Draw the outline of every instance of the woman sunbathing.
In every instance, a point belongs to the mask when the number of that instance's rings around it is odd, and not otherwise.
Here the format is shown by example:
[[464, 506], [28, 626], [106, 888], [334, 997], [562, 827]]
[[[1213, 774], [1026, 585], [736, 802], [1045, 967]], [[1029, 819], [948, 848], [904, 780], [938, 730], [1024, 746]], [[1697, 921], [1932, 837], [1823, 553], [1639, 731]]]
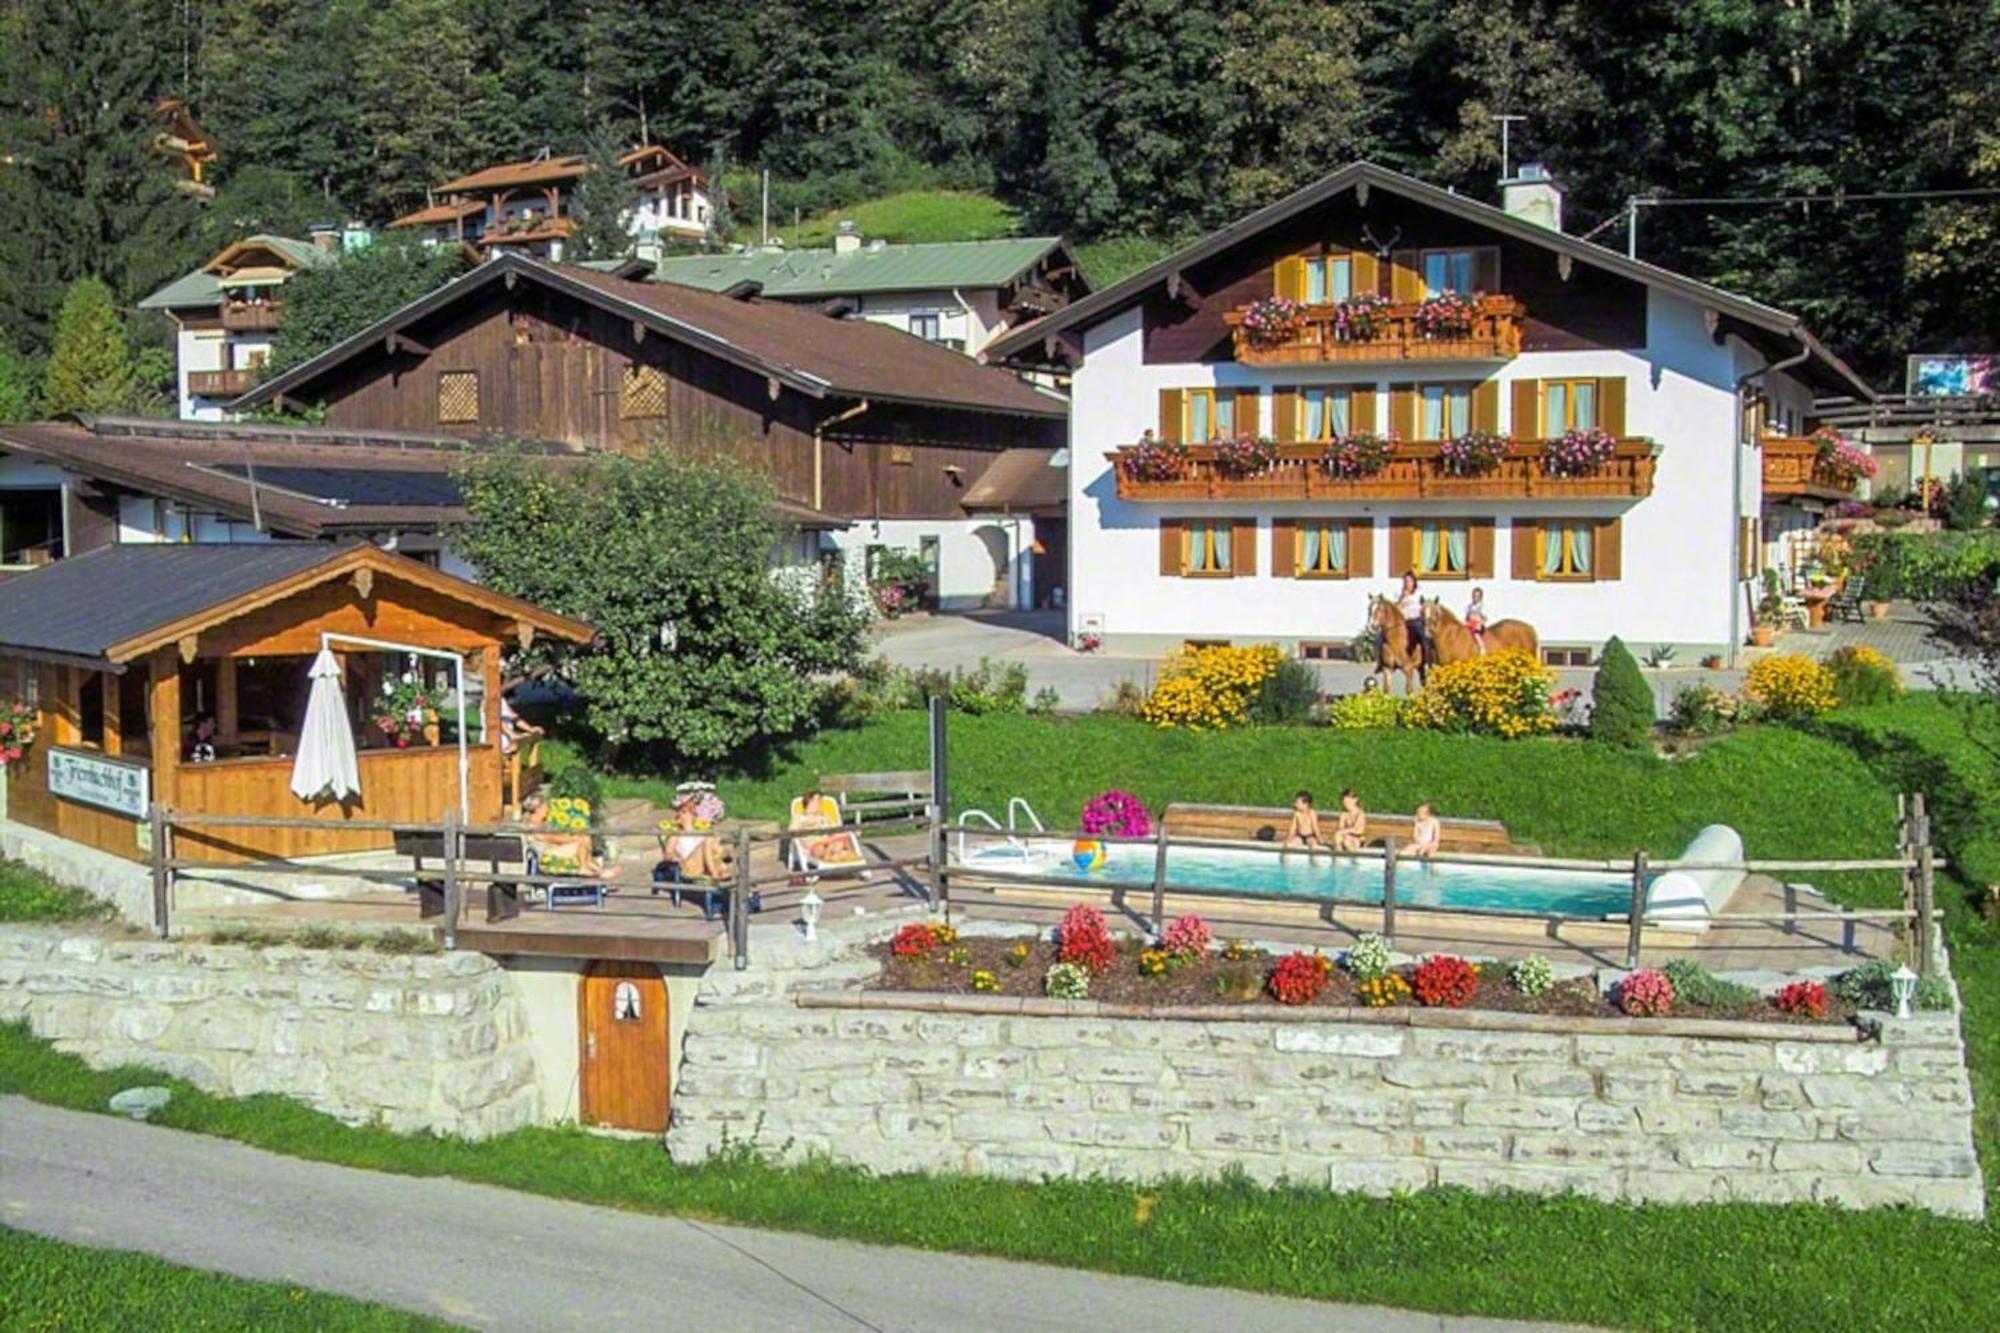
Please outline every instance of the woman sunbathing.
[[598, 879], [615, 878], [617, 867], [600, 864], [596, 856], [591, 835], [587, 832], [565, 832], [549, 830], [551, 811], [548, 800], [538, 792], [529, 796], [522, 802], [522, 820], [531, 830], [525, 840], [535, 855], [541, 874], [554, 876], [576, 876]]
[[1341, 812], [1335, 829], [1334, 844], [1336, 851], [1355, 852], [1361, 851], [1366, 832], [1366, 813], [1352, 788], [1343, 790], [1341, 797]]
[[[815, 838], [802, 838], [797, 840], [809, 862], [821, 866], [858, 864], [863, 858], [853, 833], [843, 832]], [[793, 807], [788, 832], [805, 832], [840, 827], [841, 821], [837, 803], [812, 788]]]
[[681, 882], [719, 881], [734, 873], [721, 840], [698, 829], [695, 809], [698, 797], [690, 792], [675, 803], [675, 832], [663, 840], [666, 865], [677, 869]]

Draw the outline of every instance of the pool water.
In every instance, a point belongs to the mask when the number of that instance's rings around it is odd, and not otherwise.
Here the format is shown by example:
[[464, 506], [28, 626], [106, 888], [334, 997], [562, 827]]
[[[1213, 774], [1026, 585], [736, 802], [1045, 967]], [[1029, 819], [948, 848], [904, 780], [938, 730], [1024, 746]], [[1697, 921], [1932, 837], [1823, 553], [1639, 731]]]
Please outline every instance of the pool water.
[[[1447, 909], [1464, 908], [1589, 916], [1621, 915], [1630, 909], [1630, 881], [1625, 876], [1529, 868], [1420, 863], [1405, 859], [1398, 862], [1396, 894], [1398, 905]], [[1170, 848], [1166, 868], [1167, 890], [1183, 887], [1357, 903], [1381, 903], [1383, 896], [1383, 863], [1379, 860], [1294, 852], [1286, 855], [1221, 848]], [[1021, 849], [999, 845], [971, 849], [964, 864], [983, 873], [1044, 875], [1151, 890], [1156, 852], [1152, 847], [1132, 843], [1109, 846], [1103, 867], [1088, 872], [1077, 867], [1066, 843], [1034, 842]]]

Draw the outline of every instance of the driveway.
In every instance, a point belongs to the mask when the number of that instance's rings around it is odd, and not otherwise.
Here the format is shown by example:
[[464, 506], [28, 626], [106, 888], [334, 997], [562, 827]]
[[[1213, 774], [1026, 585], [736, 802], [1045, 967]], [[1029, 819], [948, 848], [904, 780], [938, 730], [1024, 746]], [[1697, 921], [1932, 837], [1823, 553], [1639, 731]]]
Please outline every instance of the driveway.
[[0, 1097], [0, 1224], [85, 1245], [143, 1251], [183, 1265], [346, 1294], [480, 1328], [523, 1329], [699, 1327], [714, 1330], [920, 1330], [991, 1326], [1098, 1333], [1106, 1328], [1430, 1331], [1548, 1327], [1300, 1301], [972, 1257], [935, 1254], [604, 1209], [444, 1179], [418, 1179], [291, 1159], [222, 1140]]

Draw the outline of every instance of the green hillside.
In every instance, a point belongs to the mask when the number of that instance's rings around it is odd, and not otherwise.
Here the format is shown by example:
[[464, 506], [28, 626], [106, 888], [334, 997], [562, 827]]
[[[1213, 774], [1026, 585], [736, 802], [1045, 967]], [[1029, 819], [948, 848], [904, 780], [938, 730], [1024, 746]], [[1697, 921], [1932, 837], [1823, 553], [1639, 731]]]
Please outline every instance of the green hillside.
[[815, 215], [794, 226], [777, 229], [777, 234], [790, 248], [829, 246], [841, 220], [852, 220], [864, 236], [900, 243], [986, 240], [1017, 234], [1017, 221], [1013, 210], [997, 199], [977, 191], [913, 190], [895, 193]]

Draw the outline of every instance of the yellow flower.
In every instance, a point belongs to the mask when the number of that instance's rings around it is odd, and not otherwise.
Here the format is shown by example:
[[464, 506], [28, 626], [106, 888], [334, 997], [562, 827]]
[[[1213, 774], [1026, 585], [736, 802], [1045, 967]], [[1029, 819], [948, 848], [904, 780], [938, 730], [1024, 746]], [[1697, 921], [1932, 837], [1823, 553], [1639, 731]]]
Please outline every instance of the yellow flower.
[[1771, 715], [1778, 718], [1807, 716], [1832, 709], [1838, 703], [1834, 674], [1821, 664], [1801, 654], [1780, 654], [1763, 658], [1752, 664], [1745, 676], [1744, 693]]
[[1282, 657], [1274, 645], [1259, 645], [1241, 648], [1228, 646], [1188, 649], [1168, 659], [1160, 680], [1141, 711], [1142, 719], [1160, 728], [1184, 727], [1191, 730], [1221, 729], [1247, 721], [1250, 704], [1265, 680], [1275, 673]]

